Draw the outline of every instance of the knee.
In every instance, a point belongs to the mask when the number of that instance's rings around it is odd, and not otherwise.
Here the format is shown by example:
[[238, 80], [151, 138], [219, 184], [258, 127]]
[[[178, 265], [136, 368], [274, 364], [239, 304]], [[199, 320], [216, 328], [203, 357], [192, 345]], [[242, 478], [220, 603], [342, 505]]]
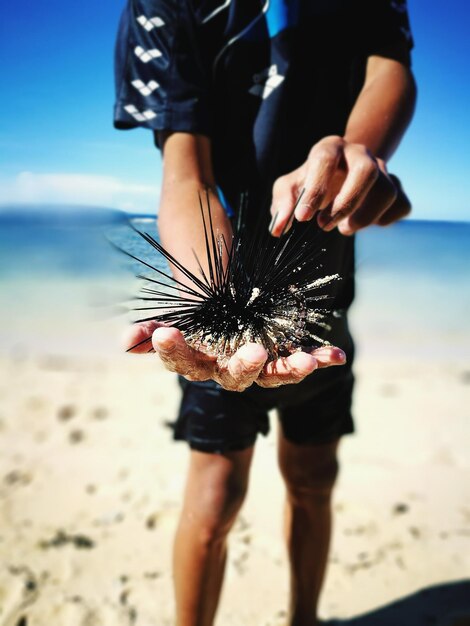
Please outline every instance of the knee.
[[313, 461], [308, 464], [298, 464], [294, 463], [286, 464], [281, 464], [281, 472], [283, 476], [286, 487], [288, 500], [294, 505], [305, 508], [319, 506], [329, 504], [333, 488], [335, 484], [339, 471], [339, 464], [335, 455], [330, 458]]
[[201, 545], [208, 548], [215, 544], [223, 542], [234, 523], [245, 498], [247, 488], [245, 483], [233, 478], [227, 480], [211, 482], [201, 485], [199, 496], [190, 504], [185, 506], [183, 517], [192, 526]]

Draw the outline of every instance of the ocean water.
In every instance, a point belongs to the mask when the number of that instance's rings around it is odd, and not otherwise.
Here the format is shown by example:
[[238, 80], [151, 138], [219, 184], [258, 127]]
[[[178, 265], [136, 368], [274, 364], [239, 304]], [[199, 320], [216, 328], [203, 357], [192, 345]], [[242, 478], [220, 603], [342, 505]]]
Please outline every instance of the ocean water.
[[438, 349], [448, 350], [470, 362], [470, 223], [413, 221], [402, 221], [388, 228], [375, 227], [363, 230], [357, 237], [357, 298], [352, 313], [353, 323], [364, 343], [370, 338], [394, 351], [402, 351], [407, 344], [419, 345], [423, 352], [432, 357]]
[[[0, 285], [1, 291], [0, 350], [27, 350], [32, 346], [48, 351], [87, 350], [108, 350], [115, 339], [108, 331], [127, 324], [122, 305], [138, 290], [134, 275], [142, 271], [142, 265], [127, 259], [113, 250], [109, 240], [167, 272], [167, 264], [131, 229], [131, 224], [158, 238], [156, 221], [148, 216], [133, 217], [117, 211], [44, 207], [41, 211], [24, 208], [0, 211]], [[359, 343], [366, 350], [388, 350], [395, 355], [406, 350], [411, 343], [432, 356], [433, 351], [446, 349], [461, 357], [470, 356], [470, 223], [405, 221], [388, 228], [371, 227], [357, 235], [357, 296], [351, 312], [352, 326]]]

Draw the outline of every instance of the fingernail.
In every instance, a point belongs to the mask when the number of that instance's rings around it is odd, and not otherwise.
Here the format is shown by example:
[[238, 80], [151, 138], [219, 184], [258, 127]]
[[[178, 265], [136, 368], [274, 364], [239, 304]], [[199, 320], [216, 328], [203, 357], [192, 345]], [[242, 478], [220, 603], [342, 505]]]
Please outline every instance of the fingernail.
[[330, 356], [334, 353], [337, 358], [341, 360], [346, 359], [346, 355], [344, 351], [338, 348], [335, 348], [331, 346], [329, 347], [323, 347], [316, 350], [312, 355], [313, 357], [322, 356]]
[[321, 211], [317, 213], [317, 221], [319, 225], [319, 226], [323, 227], [323, 226], [331, 221], [332, 218], [328, 211]]
[[343, 213], [340, 211], [333, 216], [330, 221], [328, 221], [322, 228], [326, 231], [332, 231], [343, 217]]

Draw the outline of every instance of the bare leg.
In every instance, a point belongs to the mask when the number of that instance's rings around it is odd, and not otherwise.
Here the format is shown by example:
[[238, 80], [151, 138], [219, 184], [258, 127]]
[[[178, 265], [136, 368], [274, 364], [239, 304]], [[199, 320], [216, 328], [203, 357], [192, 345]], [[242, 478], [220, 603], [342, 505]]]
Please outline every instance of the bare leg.
[[289, 626], [317, 626], [317, 604], [325, 573], [329, 547], [332, 523], [331, 504], [331, 495], [338, 469], [336, 454], [338, 441], [323, 445], [296, 445], [285, 439], [281, 431], [279, 441], [279, 463], [286, 486], [285, 521], [285, 536], [290, 563], [290, 589]]
[[174, 550], [174, 581], [176, 604], [177, 626], [212, 626], [221, 591], [226, 559], [226, 539], [229, 531], [233, 525], [246, 493], [253, 448], [224, 454], [214, 454], [191, 451], [190, 462], [183, 507], [175, 539]]

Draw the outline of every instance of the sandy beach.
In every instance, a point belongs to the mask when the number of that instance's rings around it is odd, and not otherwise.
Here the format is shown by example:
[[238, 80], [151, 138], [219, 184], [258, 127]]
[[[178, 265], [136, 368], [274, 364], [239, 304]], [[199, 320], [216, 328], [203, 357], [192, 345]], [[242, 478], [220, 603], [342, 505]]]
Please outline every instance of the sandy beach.
[[[171, 545], [180, 503], [187, 458], [186, 445], [173, 442], [166, 422], [173, 419], [179, 396], [174, 375], [165, 371], [153, 354], [143, 357], [120, 354], [116, 339], [120, 324], [108, 326], [109, 354], [102, 347], [94, 354], [80, 346], [80, 332], [67, 344], [62, 341], [48, 342], [44, 326], [35, 348], [17, 346], [4, 351], [0, 361], [0, 477], [0, 626], [168, 626], [172, 625]], [[390, 334], [380, 343], [359, 305], [354, 324], [359, 345], [355, 407], [357, 434], [345, 438], [341, 448], [342, 471], [335, 495], [336, 527], [321, 608], [322, 618], [359, 625], [394, 624], [460, 626], [470, 623], [470, 475], [469, 440], [470, 370], [464, 358], [438, 347], [433, 359], [418, 338], [408, 340], [400, 356], [387, 348], [395, 339]], [[276, 418], [273, 414], [270, 437], [258, 441], [248, 498], [230, 539], [230, 555], [218, 626], [275, 626], [282, 625], [287, 595], [287, 569], [281, 529], [283, 490], [275, 459]], [[469, 337], [462, 334], [458, 343], [464, 353], [469, 346]], [[93, 331], [102, 338], [103, 326]]]

